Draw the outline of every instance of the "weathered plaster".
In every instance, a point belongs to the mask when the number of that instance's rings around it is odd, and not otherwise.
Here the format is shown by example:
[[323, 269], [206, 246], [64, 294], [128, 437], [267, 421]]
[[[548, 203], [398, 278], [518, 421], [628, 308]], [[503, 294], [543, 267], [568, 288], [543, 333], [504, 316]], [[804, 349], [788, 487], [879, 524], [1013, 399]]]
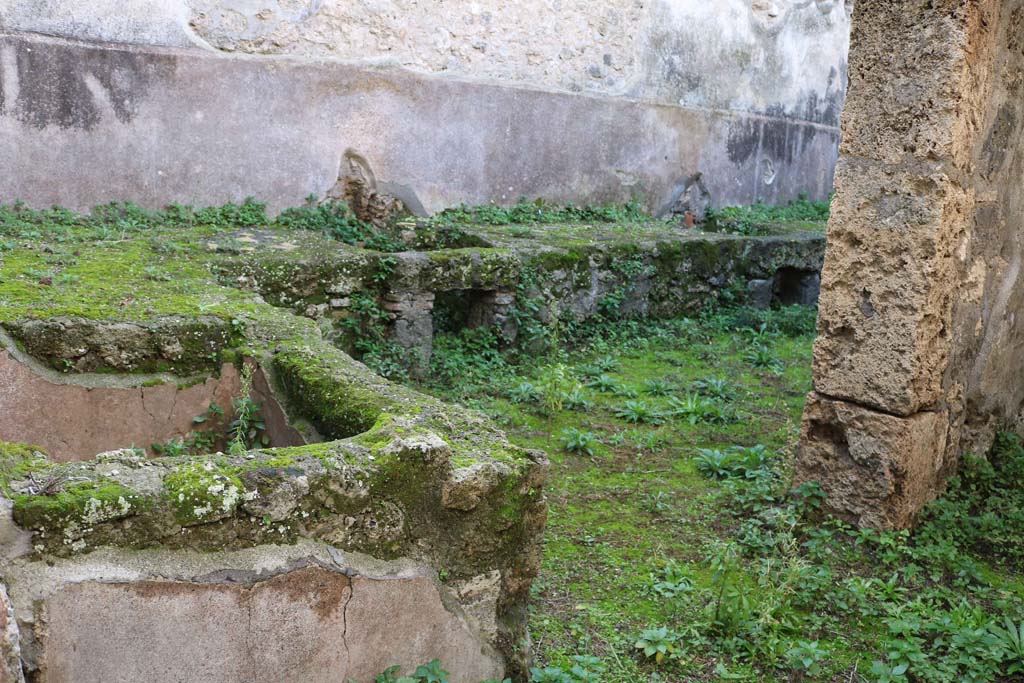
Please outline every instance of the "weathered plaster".
[[848, 7], [841, 2], [716, 2], [714, 11], [702, 0], [617, 1], [598, 5], [573, 0], [487, 3], [277, 2], [177, 0], [152, 11], [144, 0], [117, 6], [93, 3], [19, 0], [0, 15], [0, 43], [0, 133], [19, 152], [0, 161], [0, 202], [58, 203], [81, 209], [116, 198], [156, 206], [175, 201], [209, 205], [258, 195], [277, 209], [330, 193], [349, 153], [364, 158], [378, 181], [416, 210], [433, 211], [459, 203], [513, 202], [521, 195], [578, 203], [643, 199], [653, 211], [669, 206], [699, 173], [717, 205], [828, 196], [831, 184], [845, 76]]
[[[97, 454], [131, 445], [150, 452], [153, 445], [186, 438], [198, 427], [194, 419], [206, 416], [210, 404], [217, 404], [224, 412], [224, 425], [233, 419], [233, 401], [239, 396], [241, 388], [238, 371], [232, 364], [223, 365], [218, 377], [202, 379], [189, 386], [178, 386], [178, 378], [133, 377], [131, 384], [114, 382], [106, 375], [91, 376], [87, 375], [62, 376], [35, 363], [15, 359], [10, 352], [0, 349], [0, 441], [31, 443], [41, 447], [57, 462], [90, 458]], [[261, 379], [253, 396], [260, 404], [268, 430], [269, 445], [276, 447], [300, 445], [304, 442], [298, 432], [288, 424], [267, 383]]]
[[206, 45], [194, 35], [189, 25], [191, 17], [187, 6], [182, 2], [159, 0], [89, 0], [85, 2], [62, 0], [6, 0], [0, 7], [0, 29], [107, 42], [189, 47]]
[[[131, 680], [174, 681], [310, 681], [371, 680], [388, 666], [421, 663], [441, 656], [457, 683], [472, 683], [502, 676], [503, 664], [462, 610], [459, 594], [446, 588], [431, 569], [407, 560], [383, 562], [304, 539], [293, 546], [268, 546], [226, 553], [195, 553], [155, 550], [130, 553], [109, 548], [71, 559], [15, 562], [5, 571], [14, 600], [11, 613], [16, 614], [26, 645], [24, 665], [45, 683]], [[493, 611], [500, 588], [492, 584], [490, 604]]]

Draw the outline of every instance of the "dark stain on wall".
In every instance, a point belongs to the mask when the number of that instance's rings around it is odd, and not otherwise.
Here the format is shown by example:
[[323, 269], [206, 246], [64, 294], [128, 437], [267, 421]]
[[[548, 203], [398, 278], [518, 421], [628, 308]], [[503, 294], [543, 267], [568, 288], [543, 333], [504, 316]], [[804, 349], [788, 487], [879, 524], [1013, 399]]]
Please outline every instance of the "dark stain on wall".
[[985, 178], [990, 178], [999, 172], [1005, 164], [1008, 149], [1012, 148], [1013, 140], [1017, 135], [1018, 119], [1016, 108], [1012, 102], [1005, 102], [999, 109], [995, 121], [983, 147], [982, 154]]
[[726, 143], [729, 160], [740, 167], [757, 154], [761, 135], [761, 121], [753, 118], [735, 119], [730, 126]]
[[812, 144], [819, 131], [814, 126], [795, 121], [765, 118], [767, 119], [742, 119], [734, 121], [730, 128], [727, 140], [727, 150], [730, 161], [740, 167], [756, 156], [763, 155], [776, 162], [790, 164], [799, 159], [807, 147]]
[[[121, 123], [130, 123], [154, 84], [173, 75], [177, 60], [173, 55], [146, 54], [119, 49], [91, 49], [73, 45], [50, 44], [45, 47], [33, 46], [27, 41], [9, 41], [13, 48], [16, 83], [3, 83], [4, 73], [0, 71], [0, 111], [38, 129], [55, 126], [65, 129], [91, 130], [100, 122], [106, 112], [112, 111]], [[12, 91], [17, 93], [15, 102], [9, 102]]]

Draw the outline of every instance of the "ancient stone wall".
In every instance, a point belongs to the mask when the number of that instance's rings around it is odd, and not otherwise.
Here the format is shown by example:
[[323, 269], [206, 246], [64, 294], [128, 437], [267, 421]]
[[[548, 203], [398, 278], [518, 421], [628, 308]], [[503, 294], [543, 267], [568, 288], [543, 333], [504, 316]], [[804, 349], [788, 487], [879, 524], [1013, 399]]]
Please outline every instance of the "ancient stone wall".
[[1019, 0], [908, 0], [901, 2], [861, 2], [855, 10], [850, 69], [850, 94], [843, 120], [843, 140], [825, 262], [812, 392], [805, 415], [796, 481], [821, 481], [833, 511], [863, 526], [904, 527], [937, 492], [964, 452], [985, 453], [998, 425], [1019, 423], [1024, 387], [1016, 373], [1024, 360], [1024, 341], [1015, 316], [1024, 304], [1024, 288], [1019, 283], [1024, 213], [1024, 119], [1021, 112], [1024, 79], [1024, 3]]
[[[526, 621], [530, 585], [538, 570], [547, 506], [543, 492], [548, 462], [542, 453], [518, 448], [484, 416], [388, 382], [331, 344], [331, 329], [246, 291], [247, 280], [226, 276], [232, 262], [268, 259], [268, 272], [289, 252], [300, 263], [337, 246], [357, 253], [315, 274], [336, 285], [389, 257], [303, 230], [266, 230], [278, 239], [261, 243], [249, 229], [210, 231], [225, 215], [194, 213], [196, 223], [176, 217], [109, 233], [59, 211], [38, 223], [6, 222], [10, 239], [0, 261], [0, 542], [0, 682], [77, 683], [121, 680], [242, 683], [257, 681], [371, 681], [393, 665], [408, 672], [437, 658], [457, 683], [528, 678], [531, 650]], [[41, 280], [38, 269], [59, 260], [63, 270]], [[302, 283], [282, 273], [288, 284], [302, 290]]]
[[803, 193], [824, 198], [830, 188], [844, 91], [850, 3], [832, 0], [668, 0], [591, 3], [574, 0], [472, 3], [317, 0], [196, 0], [109, 2], [10, 0], [0, 10], [0, 131], [18, 153], [0, 158], [0, 202], [58, 203], [82, 209], [113, 198], [157, 206], [173, 201], [213, 204], [256, 195], [276, 208], [299, 204], [311, 193], [324, 197], [348, 170], [342, 155], [352, 151], [365, 160], [375, 182], [420, 213], [458, 203], [512, 202], [521, 195], [576, 202], [643, 199], [653, 211], [667, 210], [698, 176], [718, 204], [781, 201]]
[[332, 441], [238, 453], [149, 458], [138, 448], [124, 448], [81, 462], [58, 464], [34, 447], [0, 442], [0, 610], [8, 627], [0, 640], [0, 680], [70, 683], [117, 680], [186, 681], [372, 680], [391, 665], [410, 669], [438, 657], [459, 683], [512, 677], [523, 681], [530, 654], [525, 601], [537, 570], [546, 506], [542, 492], [547, 467], [543, 454], [516, 449], [483, 416], [456, 409], [387, 382], [321, 340], [310, 321], [290, 323], [289, 316], [271, 324], [279, 334], [263, 362], [292, 421], [312, 423]]

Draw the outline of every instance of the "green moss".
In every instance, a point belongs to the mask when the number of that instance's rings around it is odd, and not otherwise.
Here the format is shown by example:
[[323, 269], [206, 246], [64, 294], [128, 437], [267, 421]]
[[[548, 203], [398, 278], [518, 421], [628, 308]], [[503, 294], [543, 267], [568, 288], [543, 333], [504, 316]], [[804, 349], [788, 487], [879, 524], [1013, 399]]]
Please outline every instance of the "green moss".
[[316, 353], [310, 347], [296, 346], [274, 354], [273, 362], [275, 373], [293, 405], [323, 434], [331, 438], [345, 438], [370, 429], [379, 417], [387, 404], [387, 400], [372, 388], [357, 381], [344, 382], [344, 377], [339, 377], [331, 370], [345, 370], [336, 366], [343, 361], [333, 354], [327, 355]]
[[18, 443], [11, 443], [0, 441], [0, 487], [5, 494], [9, 494], [9, 482], [30, 477], [40, 479], [45, 478], [46, 474], [54, 465], [46, 458], [46, 452], [40, 447], [28, 444]]
[[587, 267], [588, 254], [580, 248], [570, 248], [568, 249], [547, 250], [538, 253], [531, 258], [529, 262], [532, 267], [539, 268], [542, 272], [559, 270], [570, 271]]
[[243, 498], [245, 488], [240, 478], [232, 471], [208, 459], [201, 462], [189, 462], [178, 467], [164, 478], [164, 491], [176, 513], [176, 519], [183, 526], [199, 524], [234, 514], [236, 507]]
[[21, 527], [32, 529], [73, 528], [77, 529], [126, 516], [142, 503], [142, 496], [117, 483], [104, 481], [74, 484], [49, 495], [15, 495], [13, 502], [13, 518]]

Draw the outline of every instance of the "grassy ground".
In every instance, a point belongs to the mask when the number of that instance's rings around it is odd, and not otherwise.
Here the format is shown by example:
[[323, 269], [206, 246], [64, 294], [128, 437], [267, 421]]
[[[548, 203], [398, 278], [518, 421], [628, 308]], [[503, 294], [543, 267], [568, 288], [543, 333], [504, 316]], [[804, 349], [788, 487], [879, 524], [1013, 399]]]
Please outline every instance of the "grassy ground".
[[[550, 513], [543, 570], [536, 583], [531, 625], [538, 660], [533, 680], [544, 683], [667, 681], [1005, 681], [1024, 668], [1024, 651], [1018, 629], [1024, 614], [1024, 592], [1016, 556], [974, 548], [961, 527], [973, 508], [967, 499], [943, 502], [917, 535], [860, 533], [814, 514], [820, 493], [811, 486], [787, 496], [789, 470], [810, 375], [813, 311], [793, 309], [763, 316], [745, 312], [661, 323], [621, 323], [590, 330], [588, 347], [514, 368], [460, 340], [442, 340], [435, 367], [460, 381], [454, 384], [437, 378], [422, 388], [483, 410], [506, 428], [514, 441], [551, 454]], [[1004, 532], [1019, 531], [1012, 520], [998, 527]]]
[[[531, 622], [537, 656], [536, 683], [675, 681], [793, 681], [955, 683], [1024, 680], [1024, 450], [1017, 439], [1004, 435], [988, 460], [969, 460], [944, 499], [929, 508], [915, 534], [859, 532], [820, 515], [821, 492], [812, 486], [790, 492], [789, 475], [803, 401], [809, 386], [814, 311], [793, 308], [760, 315], [739, 308], [692, 320], [607, 322], [566, 330], [560, 320], [540, 331], [539, 347], [499, 354], [494, 331], [478, 330], [436, 339], [431, 379], [419, 388], [488, 412], [520, 444], [549, 452], [553, 466], [547, 492], [551, 505], [544, 565], [536, 584]], [[0, 207], [0, 319], [71, 314], [100, 319], [138, 318], [163, 313], [237, 314], [258, 306], [250, 295], [220, 283], [206, 265], [213, 257], [200, 241], [225, 230], [268, 222], [259, 204], [195, 210], [175, 206], [157, 216], [129, 206], [108, 206], [89, 217]], [[618, 224], [638, 219], [636, 207], [555, 209], [535, 203], [508, 208], [461, 209], [437, 222], [468, 220], [502, 227], [551, 220], [597, 220]], [[276, 218], [275, 228], [306, 228], [350, 244], [397, 250], [388, 235], [375, 233], [338, 207], [307, 207]], [[800, 201], [782, 209], [760, 206], [721, 211], [713, 217], [719, 229], [760, 235], [779, 222], [820, 221], [828, 207]], [[567, 352], [566, 340], [583, 346]]]

